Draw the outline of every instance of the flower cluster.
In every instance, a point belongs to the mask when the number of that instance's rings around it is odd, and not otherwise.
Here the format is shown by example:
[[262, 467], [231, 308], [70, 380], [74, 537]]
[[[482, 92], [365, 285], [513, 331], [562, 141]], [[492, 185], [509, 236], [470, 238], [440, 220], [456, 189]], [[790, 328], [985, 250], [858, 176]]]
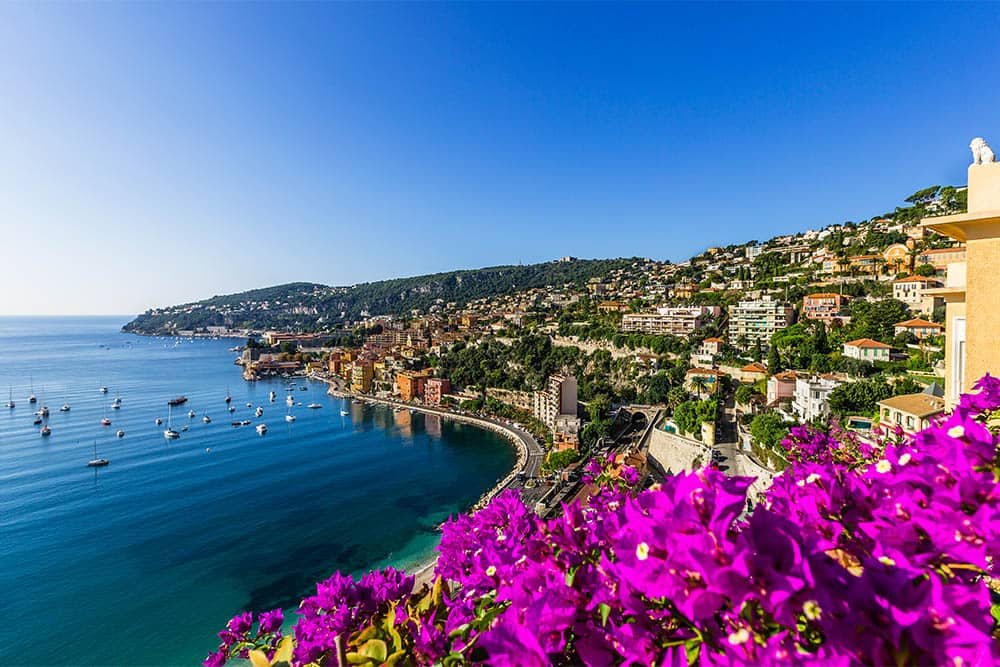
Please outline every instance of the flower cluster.
[[[598, 488], [585, 503], [566, 504], [558, 518], [543, 520], [528, 510], [514, 492], [504, 492], [477, 514], [457, 517], [444, 526], [434, 586], [413, 591], [413, 580], [394, 570], [372, 573], [357, 582], [338, 574], [317, 586], [317, 594], [303, 601], [295, 631], [294, 665], [389, 664], [587, 664], [751, 665], [781, 663], [994, 665], [1000, 657], [987, 578], [993, 574], [993, 554], [1000, 553], [1000, 495], [997, 438], [987, 427], [986, 416], [1000, 407], [1000, 382], [988, 376], [943, 421], [911, 438], [898, 435], [872, 446], [836, 430], [794, 429], [784, 443], [792, 465], [776, 478], [763, 503], [746, 512], [751, 478], [729, 477], [712, 468], [671, 477], [651, 489], [636, 492], [637, 473], [612, 459], [590, 463], [586, 481]], [[271, 621], [251, 634], [252, 616], [238, 615], [220, 635], [224, 645], [204, 663], [211, 667], [258, 646], [273, 649], [280, 634]]]

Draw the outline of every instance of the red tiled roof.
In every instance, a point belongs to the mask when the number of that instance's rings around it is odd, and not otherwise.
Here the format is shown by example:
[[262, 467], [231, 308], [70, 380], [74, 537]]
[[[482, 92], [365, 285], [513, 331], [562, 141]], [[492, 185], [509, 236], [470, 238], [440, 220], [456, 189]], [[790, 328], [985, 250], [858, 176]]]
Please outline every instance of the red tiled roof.
[[920, 318], [915, 318], [902, 322], [897, 323], [893, 326], [899, 327], [916, 328], [925, 328], [927, 327], [943, 329], [944, 327], [940, 324]]
[[865, 338], [845, 343], [843, 344], [846, 346], [865, 348], [878, 348], [891, 349], [891, 346], [868, 338]]
[[767, 373], [766, 368], [759, 364], [760, 363], [753, 362], [741, 368], [741, 371], [746, 372], [754, 372]]

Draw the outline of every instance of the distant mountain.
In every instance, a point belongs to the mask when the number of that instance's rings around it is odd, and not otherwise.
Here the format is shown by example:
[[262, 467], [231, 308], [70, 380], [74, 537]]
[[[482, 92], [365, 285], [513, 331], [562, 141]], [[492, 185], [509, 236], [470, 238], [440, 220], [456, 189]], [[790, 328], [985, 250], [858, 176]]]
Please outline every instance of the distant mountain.
[[414, 308], [426, 312], [437, 303], [455, 302], [460, 307], [472, 300], [509, 294], [528, 289], [568, 284], [580, 285], [593, 278], [602, 278], [614, 271], [631, 266], [637, 259], [611, 259], [558, 261], [529, 265], [488, 267], [366, 283], [345, 287], [332, 287], [314, 283], [292, 283], [210, 298], [202, 301], [147, 311], [123, 327], [124, 331], [143, 334], [166, 334], [212, 326], [222, 326], [234, 329], [293, 329], [305, 331], [329, 328], [342, 320], [356, 320], [366, 315], [406, 314]]

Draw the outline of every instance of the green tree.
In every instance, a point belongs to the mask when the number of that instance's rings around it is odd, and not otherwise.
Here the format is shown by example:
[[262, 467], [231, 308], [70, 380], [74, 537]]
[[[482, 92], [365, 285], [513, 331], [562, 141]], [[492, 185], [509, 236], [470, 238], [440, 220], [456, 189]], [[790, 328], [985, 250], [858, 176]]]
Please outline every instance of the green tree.
[[914, 270], [914, 274], [919, 276], [926, 277], [932, 277], [936, 275], [937, 271], [931, 264], [924, 263], [917, 266]]
[[774, 374], [783, 371], [780, 354], [777, 345], [772, 343], [769, 348], [768, 353], [768, 360], [767, 364], [769, 373]]
[[786, 437], [789, 427], [780, 414], [774, 411], [767, 411], [755, 416], [750, 423], [750, 432], [755, 442], [765, 447], [773, 449]]
[[700, 439], [701, 423], [715, 421], [718, 405], [715, 400], [701, 400], [699, 401], [688, 401], [679, 405], [674, 411], [673, 416], [675, 424], [680, 432], [693, 434]]
[[842, 384], [834, 389], [829, 395], [829, 405], [832, 412], [840, 416], [846, 416], [855, 414], [871, 416], [875, 414], [878, 402], [893, 396], [893, 389], [880, 377], [874, 377], [866, 380]]

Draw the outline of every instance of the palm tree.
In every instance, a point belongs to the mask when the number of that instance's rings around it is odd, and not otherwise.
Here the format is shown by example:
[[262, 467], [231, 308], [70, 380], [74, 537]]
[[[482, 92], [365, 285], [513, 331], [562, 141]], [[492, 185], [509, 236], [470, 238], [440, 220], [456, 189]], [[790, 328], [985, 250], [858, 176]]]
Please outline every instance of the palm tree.
[[700, 398], [703, 398], [707, 392], [710, 383], [706, 375], [701, 374], [697, 374], [692, 377], [691, 381], [692, 387]]

